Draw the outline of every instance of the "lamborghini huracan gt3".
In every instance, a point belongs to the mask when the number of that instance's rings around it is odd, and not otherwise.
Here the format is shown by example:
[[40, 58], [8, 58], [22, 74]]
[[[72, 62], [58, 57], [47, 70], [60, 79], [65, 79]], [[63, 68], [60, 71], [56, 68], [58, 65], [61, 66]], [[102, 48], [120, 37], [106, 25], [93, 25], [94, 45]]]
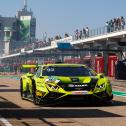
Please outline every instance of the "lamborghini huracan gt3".
[[111, 84], [109, 80], [102, 74], [98, 74], [87, 66], [79, 64], [49, 64], [45, 65], [37, 65], [39, 66], [33, 65], [23, 65], [23, 68], [35, 68], [37, 72], [33, 73], [27, 73], [20, 77], [20, 91], [22, 99], [26, 99], [30, 100], [34, 102], [34, 104], [41, 104], [52, 103], [60, 101], [78, 100], [82, 100], [82, 101], [86, 99], [91, 100], [92, 98], [97, 99], [104, 101], [111, 101], [113, 97]]

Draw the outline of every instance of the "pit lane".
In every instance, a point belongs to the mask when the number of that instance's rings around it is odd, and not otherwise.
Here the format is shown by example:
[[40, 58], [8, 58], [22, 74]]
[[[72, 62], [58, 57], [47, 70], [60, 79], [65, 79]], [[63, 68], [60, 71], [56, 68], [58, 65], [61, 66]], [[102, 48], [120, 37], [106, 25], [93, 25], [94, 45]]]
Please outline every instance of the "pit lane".
[[[64, 104], [57, 105], [50, 107], [44, 107], [40, 105], [34, 105], [32, 102], [23, 100], [20, 98], [19, 87], [19, 80], [18, 78], [10, 77], [1, 77], [0, 80], [0, 126], [52, 126], [68, 126], [68, 125], [72, 126], [76, 125], [77, 126], [107, 126], [124, 126], [126, 123], [126, 98], [124, 97], [119, 96], [115, 96], [112, 103], [107, 105], [91, 104], [86, 103]], [[114, 88], [115, 90], [119, 90], [115, 87]], [[6, 119], [3, 122], [2, 119]]]

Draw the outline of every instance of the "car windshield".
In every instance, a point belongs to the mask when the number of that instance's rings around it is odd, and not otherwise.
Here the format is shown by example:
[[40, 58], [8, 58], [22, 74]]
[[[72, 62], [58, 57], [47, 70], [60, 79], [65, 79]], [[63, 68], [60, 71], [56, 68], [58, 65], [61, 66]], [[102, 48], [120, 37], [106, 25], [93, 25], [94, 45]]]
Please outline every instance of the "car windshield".
[[44, 67], [43, 70], [42, 75], [45, 76], [96, 76], [96, 73], [91, 70], [91, 69], [81, 66], [74, 67], [66, 66], [61, 66], [59, 67], [55, 66], [57, 67], [53, 66], [47, 66], [49, 67]]

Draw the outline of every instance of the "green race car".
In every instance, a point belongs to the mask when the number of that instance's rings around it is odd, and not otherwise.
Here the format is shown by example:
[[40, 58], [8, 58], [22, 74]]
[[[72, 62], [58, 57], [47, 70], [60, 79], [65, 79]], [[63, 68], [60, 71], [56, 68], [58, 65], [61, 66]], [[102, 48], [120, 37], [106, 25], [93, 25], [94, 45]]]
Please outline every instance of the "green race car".
[[86, 99], [90, 100], [93, 99], [98, 99], [104, 101], [111, 101], [113, 97], [112, 90], [112, 88], [109, 80], [102, 74], [98, 74], [96, 73], [91, 69], [84, 65], [78, 64], [49, 64], [45, 65], [38, 65], [40, 66], [32, 65], [23, 65], [24, 68], [35, 68], [37, 72], [33, 73], [28, 73], [21, 76], [20, 83], [20, 91], [22, 99], [26, 99], [30, 100], [34, 102], [34, 104], [41, 104], [52, 103], [60, 101], [75, 101], [80, 100], [82, 101]]

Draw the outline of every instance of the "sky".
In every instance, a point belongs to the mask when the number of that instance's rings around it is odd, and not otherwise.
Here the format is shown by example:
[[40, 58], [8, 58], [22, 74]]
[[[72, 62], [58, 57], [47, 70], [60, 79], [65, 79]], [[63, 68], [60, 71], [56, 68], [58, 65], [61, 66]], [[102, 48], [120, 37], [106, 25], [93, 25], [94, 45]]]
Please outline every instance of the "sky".
[[[28, 10], [31, 8], [37, 21], [37, 25], [36, 34], [37, 38], [41, 39], [43, 35], [44, 32], [46, 32], [49, 38], [50, 37], [54, 37], [59, 34], [63, 37], [65, 33], [68, 33], [69, 35], [73, 35], [75, 30], [77, 29], [81, 30], [85, 27], [89, 26], [89, 29], [93, 29], [103, 27], [105, 26], [105, 22], [116, 17], [124, 16], [126, 19], [126, 0], [28, 0]], [[9, 17], [13, 17], [15, 16], [17, 11], [22, 9], [23, 7], [23, 0], [0, 0], [1, 1], [0, 6], [0, 15]]]

